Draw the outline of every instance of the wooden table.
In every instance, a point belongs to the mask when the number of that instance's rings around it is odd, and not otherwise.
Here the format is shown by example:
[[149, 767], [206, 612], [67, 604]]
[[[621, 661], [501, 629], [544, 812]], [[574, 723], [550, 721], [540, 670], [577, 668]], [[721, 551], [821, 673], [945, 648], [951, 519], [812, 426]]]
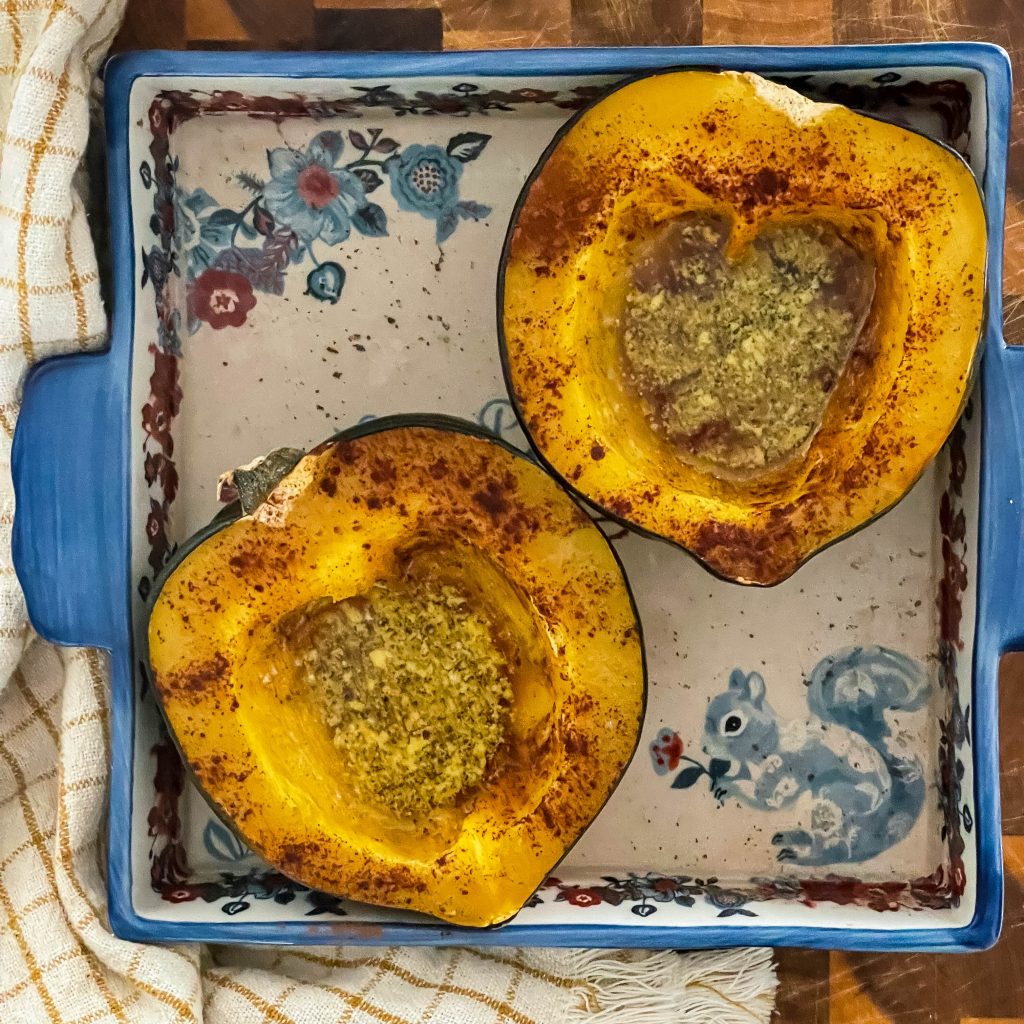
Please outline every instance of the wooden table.
[[[127, 20], [114, 48], [269, 49], [455, 49], [584, 45], [668, 44], [810, 44], [899, 42], [928, 39], [994, 40], [1012, 52], [1017, 80], [1024, 81], [1024, 0], [446, 0], [129, 0]], [[1024, 655], [1006, 658], [1002, 678], [1003, 824], [1007, 877], [1004, 937], [993, 951], [971, 956], [875, 955], [779, 950], [780, 984], [777, 1019], [785, 1024], [955, 1024], [1006, 1024], [1024, 1017]], [[1024, 344], [1024, 89], [1017, 89], [1010, 160], [1005, 283], [1008, 340]]]

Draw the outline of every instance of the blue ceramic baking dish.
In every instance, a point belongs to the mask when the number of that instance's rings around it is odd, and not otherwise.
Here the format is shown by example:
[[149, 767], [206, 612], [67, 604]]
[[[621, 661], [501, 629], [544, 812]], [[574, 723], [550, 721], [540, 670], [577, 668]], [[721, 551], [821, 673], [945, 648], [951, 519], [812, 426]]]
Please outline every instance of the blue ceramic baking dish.
[[[14, 443], [14, 557], [34, 627], [48, 641], [108, 649], [112, 681], [109, 906], [112, 928], [127, 939], [167, 941], [705, 947], [752, 944], [870, 949], [971, 950], [991, 945], [999, 933], [1002, 899], [996, 685], [1000, 655], [1024, 645], [1024, 557], [1021, 545], [1024, 356], [1001, 337], [1001, 261], [1010, 84], [1007, 54], [989, 44], [941, 44], [818, 48], [665, 48], [418, 54], [130, 54], [107, 65], [106, 94], [114, 327], [108, 351], [47, 359], [29, 373]], [[754, 71], [807, 93], [912, 125], [961, 150], [979, 176], [990, 229], [985, 350], [976, 395], [940, 458], [899, 508], [804, 566], [791, 581], [766, 594], [714, 581], [683, 556], [606, 524], [634, 585], [647, 637], [652, 681], [644, 744], [616, 794], [585, 837], [513, 922], [496, 930], [465, 930], [308, 891], [258, 860], [219, 822], [189, 783], [137, 666], [153, 579], [173, 549], [217, 510], [216, 474], [279, 444], [310, 444], [362, 418], [411, 410], [457, 413], [524, 445], [500, 377], [493, 314], [497, 258], [517, 194], [546, 145], [571, 114], [611, 85], [645, 70], [694, 66]], [[705, 705], [741, 667], [750, 700], [754, 673], [783, 717], [801, 714], [804, 676], [824, 657], [866, 645], [895, 648], [929, 675], [935, 696], [910, 729], [931, 794], [911, 832], [878, 859], [813, 868], [778, 861], [769, 839], [778, 820], [707, 792], [699, 753]], [[380, 230], [325, 221], [314, 206], [279, 201], [313, 162], [352, 185], [365, 213], [371, 192]], [[427, 202], [412, 189], [424, 160], [436, 171], [442, 198]]]

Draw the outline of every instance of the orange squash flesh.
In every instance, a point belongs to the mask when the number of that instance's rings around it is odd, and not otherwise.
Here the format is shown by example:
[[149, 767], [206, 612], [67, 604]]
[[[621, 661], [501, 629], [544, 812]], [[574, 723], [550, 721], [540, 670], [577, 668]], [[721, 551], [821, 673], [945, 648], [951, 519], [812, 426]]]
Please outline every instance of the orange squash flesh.
[[[514, 450], [453, 420], [399, 417], [329, 441], [304, 457], [255, 512], [212, 532], [180, 559], [158, 593], [149, 626], [149, 664], [165, 715], [197, 781], [220, 814], [251, 848], [287, 875], [317, 889], [384, 906], [423, 911], [458, 925], [487, 926], [512, 917], [602, 807], [634, 752], [643, 715], [646, 681], [639, 624], [620, 566], [604, 535], [546, 473]], [[340, 601], [391, 578], [408, 552], [429, 549], [432, 568], [478, 600], [516, 655], [507, 755], [479, 789], [431, 820], [406, 819], [355, 797], [321, 710], [287, 672], [269, 673], [275, 623], [319, 597]]]
[[[507, 383], [530, 439], [547, 465], [585, 499], [622, 522], [684, 547], [722, 578], [767, 586], [787, 578], [808, 557], [889, 509], [905, 494], [940, 448], [957, 420], [968, 392], [983, 321], [986, 238], [985, 212], [974, 176], [960, 156], [919, 134], [833, 105], [814, 103], [750, 74], [680, 71], [656, 74], [623, 86], [587, 110], [553, 143], [524, 190], [506, 242], [499, 294], [499, 318]], [[617, 317], [630, 284], [629, 248], [677, 217], [694, 212], [725, 216], [732, 225], [731, 252], [739, 252], [768, 225], [814, 221], [827, 223], [876, 265], [875, 295], [866, 326], [829, 400], [820, 428], [803, 450], [783, 464], [740, 480], [690, 462], [657, 430], [625, 377]]]

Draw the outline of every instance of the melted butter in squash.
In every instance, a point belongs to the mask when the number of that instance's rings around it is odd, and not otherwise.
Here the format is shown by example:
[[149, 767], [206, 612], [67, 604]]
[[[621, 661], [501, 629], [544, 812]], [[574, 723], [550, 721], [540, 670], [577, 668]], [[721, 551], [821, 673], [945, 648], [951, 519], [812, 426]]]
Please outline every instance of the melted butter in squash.
[[287, 744], [331, 777], [335, 795], [352, 827], [371, 831], [396, 852], [411, 844], [441, 854], [454, 841], [467, 816], [488, 802], [515, 816], [529, 807], [533, 776], [550, 765], [556, 709], [553, 657], [528, 598], [494, 558], [454, 536], [421, 535], [391, 553], [384, 573], [348, 596], [319, 596], [256, 628], [235, 682], [242, 700], [255, 711], [245, 727], [268, 764], [278, 760], [283, 729], [297, 711]]
[[685, 459], [705, 461], [725, 473], [742, 474], [784, 462], [802, 450], [819, 427], [828, 402], [867, 317], [874, 286], [872, 267], [826, 223], [810, 221], [774, 225], [736, 255], [729, 254], [729, 226], [722, 218], [691, 213], [667, 223], [639, 250], [621, 318], [625, 377], [643, 401], [653, 426], [673, 443]]
[[459, 798], [482, 781], [505, 734], [511, 694], [506, 662], [492, 637], [491, 626], [456, 587], [428, 582], [379, 583], [365, 594], [336, 602], [324, 598], [288, 617], [278, 628], [297, 672], [324, 707], [325, 716], [358, 795], [406, 816], [454, 805]]

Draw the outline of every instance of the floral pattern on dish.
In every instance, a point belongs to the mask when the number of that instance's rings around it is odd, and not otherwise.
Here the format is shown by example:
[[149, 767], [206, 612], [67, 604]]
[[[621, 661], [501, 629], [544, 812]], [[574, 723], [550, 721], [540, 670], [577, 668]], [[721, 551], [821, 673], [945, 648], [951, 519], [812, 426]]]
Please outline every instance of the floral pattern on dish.
[[411, 145], [386, 163], [392, 193], [400, 209], [417, 213], [436, 222], [436, 241], [441, 244], [454, 232], [460, 219], [481, 220], [490, 214], [490, 208], [476, 202], [459, 200], [459, 180], [462, 174], [462, 164], [475, 159], [489, 140], [489, 136], [472, 132], [453, 136], [446, 149], [433, 145]]
[[625, 876], [602, 876], [602, 885], [582, 886], [564, 883], [558, 878], [549, 878], [541, 888], [545, 890], [556, 889], [555, 902], [566, 902], [575, 907], [589, 908], [603, 904], [614, 906], [629, 904], [631, 913], [644, 919], [657, 912], [660, 904], [672, 904], [688, 908], [694, 906], [699, 898], [718, 911], [716, 917], [723, 918], [737, 916], [756, 917], [756, 913], [748, 908], [748, 904], [773, 898], [759, 890], [743, 891], [722, 886], [716, 877], [704, 879], [687, 876], [670, 876], [653, 873], [631, 873]]
[[381, 208], [367, 200], [362, 181], [347, 168], [336, 166], [343, 148], [342, 136], [337, 131], [319, 133], [304, 151], [282, 147], [271, 150], [267, 154], [270, 178], [263, 186], [262, 199], [266, 212], [277, 224], [292, 230], [304, 245], [321, 238], [328, 245], [339, 244], [347, 240], [358, 217], [363, 217], [363, 234], [386, 234], [386, 218]]
[[[151, 282], [158, 295], [159, 347], [175, 355], [181, 354], [182, 329], [193, 335], [204, 323], [217, 330], [244, 326], [259, 294], [282, 295], [289, 265], [309, 264], [304, 294], [323, 302], [337, 303], [346, 282], [346, 271], [336, 259], [328, 258], [323, 249], [341, 247], [354, 233], [375, 239], [389, 235], [389, 217], [383, 206], [368, 197], [388, 180], [398, 211], [415, 213], [433, 221], [438, 245], [450, 238], [461, 220], [482, 221], [492, 212], [490, 206], [459, 198], [463, 166], [481, 156], [491, 136], [470, 131], [452, 136], [445, 147], [414, 143], [403, 147], [376, 127], [366, 132], [350, 129], [346, 138], [337, 130], [320, 131], [302, 148], [284, 146], [268, 150], [266, 176], [242, 170], [234, 178], [253, 198], [238, 208], [222, 205], [204, 188], [189, 190], [177, 183], [178, 159], [154, 169], [145, 161], [138, 172], [145, 188], [154, 188], [154, 215], [150, 225], [166, 244], [142, 253], [142, 287]], [[166, 293], [171, 278], [184, 276], [186, 289], [185, 319]]]
[[314, 916], [327, 913], [345, 917], [347, 913], [338, 897], [318, 892], [290, 879], [274, 870], [254, 869], [244, 873], [221, 872], [217, 879], [197, 882], [155, 883], [154, 887], [165, 902], [182, 903], [200, 900], [209, 904], [224, 900], [220, 905], [221, 912], [231, 917], [248, 910], [252, 905], [252, 900], [263, 901], [270, 900], [281, 905], [292, 903], [300, 895], [311, 905], [303, 916]]

